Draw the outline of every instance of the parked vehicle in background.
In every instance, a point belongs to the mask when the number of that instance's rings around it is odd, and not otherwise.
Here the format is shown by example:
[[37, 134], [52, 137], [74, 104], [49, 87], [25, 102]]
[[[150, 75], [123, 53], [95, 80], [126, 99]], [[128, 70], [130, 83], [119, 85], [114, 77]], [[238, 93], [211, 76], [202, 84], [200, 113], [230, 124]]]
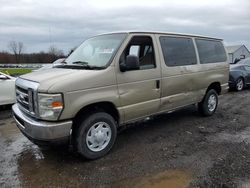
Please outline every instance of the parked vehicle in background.
[[15, 82], [16, 78], [10, 76], [0, 72], [0, 105], [14, 104], [16, 101], [15, 84]]
[[128, 123], [140, 120], [152, 115], [174, 110], [185, 106], [198, 103], [198, 108], [202, 115], [210, 116], [215, 113], [218, 102], [218, 95], [225, 93], [228, 89], [229, 66], [226, 53], [221, 39], [201, 36], [154, 32], [123, 32], [100, 35], [89, 39], [84, 42], [65, 60], [65, 64], [53, 68], [24, 75], [18, 78], [16, 82], [16, 89], [17, 95], [21, 91], [27, 96], [12, 107], [15, 120], [20, 130], [35, 143], [45, 142], [49, 143], [63, 140], [73, 144], [77, 151], [84, 157], [90, 159], [95, 159], [103, 156], [109, 152], [116, 139], [118, 127]]
[[37, 70], [34, 70], [35, 72], [38, 71], [49, 69], [57, 66], [60, 65], [64, 62], [65, 58], [62, 58], [58, 59], [52, 63], [51, 64], [47, 64], [43, 65], [44, 66], [39, 69]]
[[237, 64], [248, 65], [250, 66], [250, 58], [245, 58], [247, 59], [242, 59], [238, 62], [237, 63]]
[[235, 89], [236, 91], [240, 91], [244, 89], [246, 87], [250, 85], [250, 62], [249, 64], [245, 63], [237, 63], [239, 64], [231, 65], [230, 64], [230, 68], [229, 85], [230, 89]]
[[53, 65], [54, 68], [55, 66], [63, 64], [63, 62], [64, 62], [66, 58], [61, 58], [59, 59], [58, 59], [52, 63]]
[[48, 69], [53, 68], [53, 65], [51, 64], [44, 64], [41, 68], [33, 70], [33, 72], [40, 71]]

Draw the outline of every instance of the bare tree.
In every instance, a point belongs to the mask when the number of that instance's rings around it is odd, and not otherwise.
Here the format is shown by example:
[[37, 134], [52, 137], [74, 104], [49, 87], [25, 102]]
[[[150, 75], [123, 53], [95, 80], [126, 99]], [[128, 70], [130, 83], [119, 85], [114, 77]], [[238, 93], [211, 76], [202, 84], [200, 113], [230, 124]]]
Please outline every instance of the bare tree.
[[57, 48], [57, 47], [53, 45], [49, 47], [49, 54], [52, 54], [58, 56], [64, 56], [64, 55], [63, 51]]
[[22, 42], [10, 41], [8, 45], [9, 49], [11, 50], [15, 57], [15, 60], [17, 64], [20, 63], [21, 56], [24, 49], [24, 46]]
[[58, 49], [56, 46], [53, 45], [49, 47], [49, 51], [48, 52], [50, 55], [52, 59], [51, 60], [51, 61], [55, 61], [57, 59], [61, 57], [64, 57], [64, 55], [63, 51]]

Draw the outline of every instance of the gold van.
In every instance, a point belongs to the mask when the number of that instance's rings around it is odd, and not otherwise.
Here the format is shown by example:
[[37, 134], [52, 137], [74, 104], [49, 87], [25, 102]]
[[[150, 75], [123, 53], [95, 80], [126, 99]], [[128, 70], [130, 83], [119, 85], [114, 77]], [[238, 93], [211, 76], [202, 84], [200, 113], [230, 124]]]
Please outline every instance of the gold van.
[[120, 32], [100, 35], [91, 38], [82, 43], [61, 65], [50, 69], [23, 75], [16, 80], [16, 87], [17, 103], [12, 107], [15, 120], [19, 129], [32, 141], [38, 144], [51, 143], [61, 141], [66, 141], [72, 144], [83, 157], [90, 159], [95, 159], [107, 154], [115, 142], [118, 127], [153, 115], [174, 110], [192, 104], [198, 104], [198, 110], [205, 116], [211, 116], [216, 110], [218, 102], [218, 95], [222, 94], [228, 90], [229, 65], [227, 61], [227, 57], [222, 40], [215, 38], [183, 34], [156, 32]]

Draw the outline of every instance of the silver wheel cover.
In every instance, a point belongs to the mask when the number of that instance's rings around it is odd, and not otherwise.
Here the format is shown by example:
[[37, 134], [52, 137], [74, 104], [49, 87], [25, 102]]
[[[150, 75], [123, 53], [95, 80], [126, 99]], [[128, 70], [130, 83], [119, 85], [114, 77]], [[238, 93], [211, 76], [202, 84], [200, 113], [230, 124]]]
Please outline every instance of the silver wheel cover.
[[236, 86], [238, 91], [242, 90], [244, 85], [242, 78], [241, 80], [240, 78], [237, 82]]
[[216, 94], [211, 94], [208, 99], [208, 109], [211, 113], [212, 112], [216, 109], [217, 102], [217, 99], [215, 95]]
[[89, 149], [94, 152], [98, 152], [101, 151], [106, 148], [109, 143], [111, 139], [111, 136], [112, 132], [110, 126], [105, 122], [98, 122], [91, 126], [87, 133], [86, 138], [86, 142], [88, 149]]

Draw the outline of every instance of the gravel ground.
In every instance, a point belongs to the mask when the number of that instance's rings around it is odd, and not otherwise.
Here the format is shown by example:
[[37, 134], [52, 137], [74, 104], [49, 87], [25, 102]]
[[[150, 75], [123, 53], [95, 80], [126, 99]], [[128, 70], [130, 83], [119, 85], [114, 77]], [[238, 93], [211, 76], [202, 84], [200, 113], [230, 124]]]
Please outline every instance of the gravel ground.
[[116, 187], [174, 187], [178, 188], [185, 187], [225, 187], [241, 187], [243, 188], [250, 187], [250, 90], [245, 90], [241, 92], [231, 92], [219, 98], [220, 102], [216, 113], [211, 117], [201, 117], [196, 111], [195, 105], [181, 110], [167, 114], [163, 114], [135, 124], [130, 125], [120, 131], [115, 145], [111, 152], [106, 156], [100, 159], [93, 161], [86, 161], [76, 154], [66, 148], [45, 148], [41, 149], [33, 144], [22, 135], [16, 127], [11, 115], [11, 111], [9, 107], [0, 110], [0, 187]]

